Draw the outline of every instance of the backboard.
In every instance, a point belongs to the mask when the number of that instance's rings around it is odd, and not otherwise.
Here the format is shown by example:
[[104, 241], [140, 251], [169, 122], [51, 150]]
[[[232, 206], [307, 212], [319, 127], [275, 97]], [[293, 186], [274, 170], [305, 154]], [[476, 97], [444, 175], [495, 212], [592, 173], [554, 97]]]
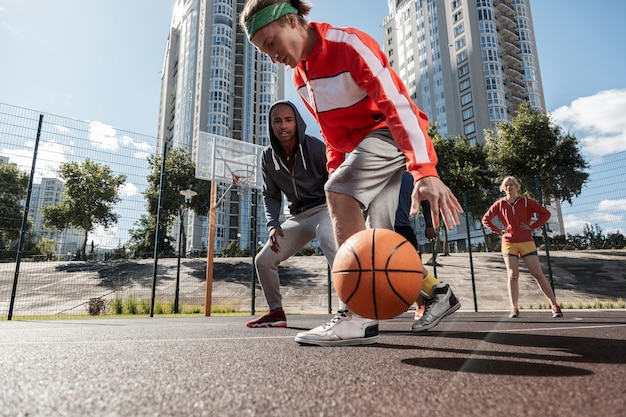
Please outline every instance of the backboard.
[[260, 171], [263, 146], [212, 134], [200, 131], [197, 148], [195, 177], [199, 179], [229, 183], [233, 183], [233, 175], [240, 175], [248, 177], [245, 181], [249, 187], [260, 189], [263, 184], [262, 175]]

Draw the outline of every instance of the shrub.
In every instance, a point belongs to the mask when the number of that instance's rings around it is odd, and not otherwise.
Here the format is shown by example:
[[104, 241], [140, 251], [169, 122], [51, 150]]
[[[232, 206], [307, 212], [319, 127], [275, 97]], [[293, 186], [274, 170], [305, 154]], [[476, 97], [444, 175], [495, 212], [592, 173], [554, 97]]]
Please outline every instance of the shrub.
[[110, 309], [111, 313], [115, 314], [120, 315], [123, 313], [123, 302], [120, 298], [116, 298], [112, 300], [111, 300], [109, 304]]
[[96, 316], [102, 314], [106, 311], [106, 301], [101, 298], [90, 298], [87, 305], [87, 309], [90, 316]]
[[129, 298], [124, 304], [124, 313], [134, 315], [138, 313], [138, 303], [136, 299], [133, 298]]

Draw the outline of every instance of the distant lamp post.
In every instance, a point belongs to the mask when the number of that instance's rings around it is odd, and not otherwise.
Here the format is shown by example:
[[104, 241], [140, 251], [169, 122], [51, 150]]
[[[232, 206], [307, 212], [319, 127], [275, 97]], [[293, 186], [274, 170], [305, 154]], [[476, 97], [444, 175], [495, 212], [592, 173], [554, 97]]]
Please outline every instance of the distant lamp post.
[[181, 257], [181, 253], [183, 249], [182, 241], [183, 235], [183, 213], [188, 211], [191, 204], [192, 198], [197, 195], [197, 192], [189, 189], [180, 191], [180, 194], [184, 196], [185, 202], [185, 209], [179, 211], [179, 222], [178, 253], [177, 268], [175, 290], [174, 311], [175, 315], [179, 313], [179, 298], [180, 276]]

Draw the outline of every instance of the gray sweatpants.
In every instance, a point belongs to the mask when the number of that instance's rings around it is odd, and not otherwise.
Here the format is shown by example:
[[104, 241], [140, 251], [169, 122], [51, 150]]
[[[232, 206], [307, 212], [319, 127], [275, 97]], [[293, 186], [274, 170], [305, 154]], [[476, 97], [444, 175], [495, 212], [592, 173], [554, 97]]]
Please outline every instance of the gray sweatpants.
[[329, 265], [332, 265], [337, 249], [327, 206], [324, 204], [298, 214], [288, 217], [281, 225], [285, 237], [278, 240], [281, 250], [277, 253], [272, 250], [268, 241], [255, 258], [255, 264], [257, 275], [270, 310], [282, 307], [282, 295], [280, 291], [280, 280], [278, 272], [279, 264], [295, 254], [309, 242], [316, 237]]

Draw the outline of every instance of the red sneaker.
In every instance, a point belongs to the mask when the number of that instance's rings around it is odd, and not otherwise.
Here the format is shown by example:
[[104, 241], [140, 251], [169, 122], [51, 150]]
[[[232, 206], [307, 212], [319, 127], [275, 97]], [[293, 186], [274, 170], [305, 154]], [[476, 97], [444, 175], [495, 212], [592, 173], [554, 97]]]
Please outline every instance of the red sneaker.
[[255, 319], [248, 321], [246, 324], [247, 327], [255, 328], [270, 327], [286, 327], [287, 323], [285, 314], [282, 308], [279, 308], [274, 310], [268, 310], [261, 316]]
[[555, 305], [552, 306], [552, 312], [553, 318], [558, 318], [563, 317], [563, 314], [559, 306], [555, 304]]

